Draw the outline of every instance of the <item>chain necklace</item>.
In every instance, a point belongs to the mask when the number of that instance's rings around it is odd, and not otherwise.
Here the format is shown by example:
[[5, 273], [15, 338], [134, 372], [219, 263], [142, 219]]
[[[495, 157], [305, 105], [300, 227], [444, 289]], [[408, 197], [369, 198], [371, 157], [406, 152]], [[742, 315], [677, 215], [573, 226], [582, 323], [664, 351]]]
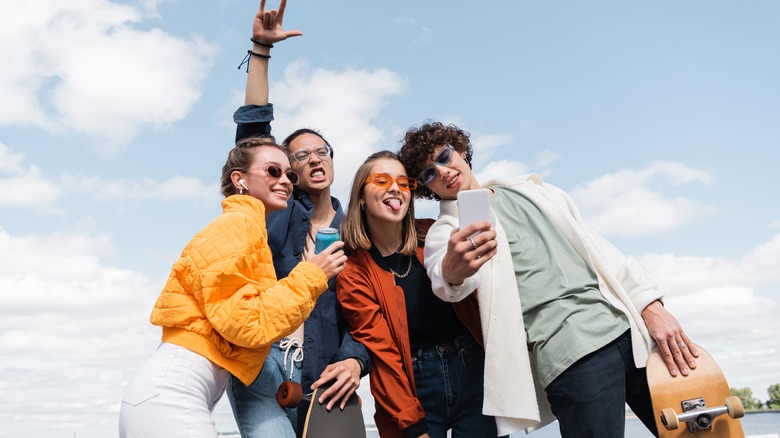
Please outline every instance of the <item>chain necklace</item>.
[[409, 257], [409, 261], [408, 266], [405, 273], [403, 274], [399, 274], [395, 272], [391, 267], [390, 270], [394, 275], [400, 279], [407, 277], [409, 275], [412, 265], [412, 256], [407, 256]]

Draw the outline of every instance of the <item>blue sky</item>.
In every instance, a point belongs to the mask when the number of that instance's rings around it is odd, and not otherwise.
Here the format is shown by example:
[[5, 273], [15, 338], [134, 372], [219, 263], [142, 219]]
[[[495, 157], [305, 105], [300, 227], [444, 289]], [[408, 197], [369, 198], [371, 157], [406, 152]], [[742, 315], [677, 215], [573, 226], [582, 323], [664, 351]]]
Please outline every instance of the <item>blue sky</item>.
[[[772, 1], [544, 2], [501, 1], [491, 5], [447, 1], [385, 2], [290, 0], [284, 27], [303, 31], [304, 36], [280, 43], [271, 51], [271, 99], [276, 109], [275, 132], [280, 138], [298, 127], [316, 127], [335, 145], [336, 193], [345, 205], [353, 171], [371, 151], [396, 148], [405, 129], [429, 119], [455, 123], [472, 133], [477, 178], [484, 182], [492, 176], [534, 172], [571, 193], [591, 223], [623, 250], [638, 257], [667, 294], [666, 303], [694, 339], [718, 359], [733, 387], [750, 387], [759, 399], [766, 400], [766, 387], [780, 381], [780, 209], [776, 200], [780, 187], [780, 85], [780, 4]], [[148, 314], [173, 262], [190, 237], [219, 213], [218, 175], [233, 139], [232, 111], [242, 102], [245, 73], [236, 68], [249, 47], [250, 22], [260, 2], [151, 0], [132, 2], [38, 0], [0, 3], [0, 239], [0, 436], [113, 436], [123, 386], [158, 342], [159, 330], [148, 323]], [[216, 413], [221, 430], [233, 430], [227, 402]], [[435, 204], [422, 203], [419, 216], [436, 216]], [[368, 397], [366, 380], [360, 392]]]

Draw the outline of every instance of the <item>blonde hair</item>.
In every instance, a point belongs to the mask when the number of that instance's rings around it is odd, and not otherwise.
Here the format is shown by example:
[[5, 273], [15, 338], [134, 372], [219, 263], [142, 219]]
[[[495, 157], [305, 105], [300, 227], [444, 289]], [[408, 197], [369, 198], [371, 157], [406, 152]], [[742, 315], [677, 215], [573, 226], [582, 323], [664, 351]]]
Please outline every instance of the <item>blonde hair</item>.
[[[350, 194], [350, 198], [346, 214], [341, 224], [341, 237], [344, 242], [347, 253], [352, 253], [361, 249], [368, 250], [372, 245], [368, 235], [368, 225], [365, 210], [361, 208], [361, 200], [363, 196], [366, 178], [370, 175], [375, 162], [382, 159], [400, 161], [395, 153], [386, 150], [374, 153], [367, 158], [357, 171], [354, 178]], [[409, 208], [403, 219], [402, 244], [399, 252], [406, 255], [415, 255], [418, 247], [418, 232], [415, 221], [413, 200], [410, 196]]]

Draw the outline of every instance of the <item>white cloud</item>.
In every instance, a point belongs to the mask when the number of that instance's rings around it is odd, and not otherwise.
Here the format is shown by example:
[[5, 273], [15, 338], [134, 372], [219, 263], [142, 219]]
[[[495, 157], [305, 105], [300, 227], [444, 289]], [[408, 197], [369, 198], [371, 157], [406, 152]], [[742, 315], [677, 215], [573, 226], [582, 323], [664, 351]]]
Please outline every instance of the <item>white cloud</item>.
[[669, 254], [649, 254], [640, 258], [649, 275], [656, 280], [666, 294], [665, 305], [679, 320], [690, 337], [710, 351], [724, 370], [731, 386], [742, 387], [750, 386], [759, 398], [766, 400], [765, 390], [771, 384], [780, 382], [777, 366], [780, 361], [780, 340], [776, 335], [780, 328], [780, 320], [776, 317], [780, 312], [780, 233], [739, 259], [726, 259], [684, 256]]
[[92, 229], [88, 234], [62, 232], [49, 235], [12, 236], [0, 228], [0, 351], [0, 378], [5, 396], [0, 399], [0, 436], [71, 436], [77, 429], [79, 436], [105, 436], [105, 430], [116, 430], [116, 416], [123, 386], [146, 355], [154, 349], [159, 339], [159, 330], [148, 323], [148, 316], [164, 279], [153, 280], [139, 273], [106, 265], [101, 261], [113, 253], [111, 237]]
[[497, 160], [489, 163], [480, 170], [474, 172], [474, 176], [481, 184], [485, 184], [496, 178], [503, 177], [509, 177], [522, 175], [528, 173], [527, 166], [521, 162], [508, 160]]
[[24, 160], [24, 155], [14, 152], [4, 144], [0, 142], [0, 173], [15, 173], [19, 172], [23, 169], [22, 164]]
[[[25, 158], [23, 154], [14, 152], [0, 142], [0, 209], [9, 208], [29, 208], [41, 210], [51, 213], [59, 213], [52, 209], [53, 204], [61, 197], [62, 191], [56, 182], [42, 175], [39, 169], [35, 166], [25, 167], [24, 162]], [[4, 174], [10, 175], [5, 178]]]
[[511, 134], [488, 134], [486, 135], [472, 135], [470, 139], [473, 147], [475, 151], [473, 159], [475, 165], [484, 162], [489, 161], [499, 147], [510, 144], [513, 138]]
[[658, 162], [641, 171], [627, 170], [605, 175], [574, 188], [571, 193], [584, 215], [595, 228], [605, 235], [626, 237], [652, 234], [662, 231], [673, 229], [713, 210], [713, 208], [683, 197], [666, 197], [655, 188], [663, 184], [678, 185], [694, 182], [708, 183], [711, 178], [707, 173], [676, 162]]
[[147, 2], [146, 9], [99, 0], [86, 0], [63, 2], [55, 0], [37, 0], [31, 3], [3, 2], [0, 9], [0, 56], [7, 60], [0, 72], [0, 125], [29, 125], [54, 131], [71, 131], [100, 138], [100, 153], [111, 155], [126, 146], [141, 125], [164, 126], [182, 119], [200, 95], [199, 87], [209, 66], [213, 47], [200, 40], [188, 41], [170, 35], [158, 29], [139, 30], [138, 26], [149, 15], [155, 14], [154, 3]]
[[[57, 180], [46, 177], [35, 165], [25, 167], [23, 154], [16, 153], [0, 143], [0, 162], [4, 163], [0, 169], [0, 209], [23, 208], [40, 210], [48, 214], [64, 215], [65, 213], [54, 206], [66, 194], [81, 193], [100, 201], [143, 201], [150, 200], [179, 201], [189, 199], [217, 202], [221, 199], [219, 183], [206, 185], [194, 178], [177, 175], [161, 181], [152, 178], [109, 180], [96, 176], [72, 175], [64, 174]], [[9, 177], [2, 177], [3, 173], [9, 174]], [[28, 196], [32, 192], [36, 196]]]
[[162, 181], [151, 178], [112, 180], [105, 180], [96, 176], [78, 176], [64, 175], [61, 179], [63, 186], [70, 192], [83, 193], [97, 200], [104, 201], [115, 201], [128, 200], [132, 201], [161, 200], [170, 201], [190, 199], [201, 199], [207, 201], [218, 202], [221, 198], [219, 184], [205, 185], [195, 178], [179, 176], [177, 175]]
[[311, 69], [305, 62], [292, 63], [285, 71], [283, 82], [271, 84], [274, 100], [275, 119], [273, 128], [278, 141], [296, 129], [306, 127], [320, 131], [334, 147], [336, 179], [332, 189], [333, 194], [346, 204], [354, 173], [370, 153], [383, 149], [395, 150], [399, 147], [395, 141], [390, 142], [388, 132], [394, 132], [388, 121], [380, 117], [381, 110], [387, 105], [388, 98], [404, 90], [405, 84], [397, 74], [386, 69], [366, 70], [347, 69], [336, 71], [319, 68]]

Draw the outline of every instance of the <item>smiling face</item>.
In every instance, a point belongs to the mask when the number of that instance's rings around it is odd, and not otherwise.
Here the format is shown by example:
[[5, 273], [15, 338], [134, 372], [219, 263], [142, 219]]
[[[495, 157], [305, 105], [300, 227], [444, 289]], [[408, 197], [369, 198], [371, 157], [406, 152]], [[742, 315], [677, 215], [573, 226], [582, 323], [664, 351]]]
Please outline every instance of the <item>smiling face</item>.
[[448, 163], [444, 165], [439, 165], [435, 164], [435, 160], [446, 146], [445, 144], [434, 149], [433, 153], [429, 156], [426, 166], [432, 166], [435, 170], [435, 178], [425, 186], [441, 198], [449, 200], [456, 199], [457, 193], [463, 190], [469, 190], [479, 188], [474, 178], [470, 167], [464, 158], [462, 153], [457, 151], [453, 152]]
[[325, 145], [325, 140], [317, 135], [309, 133], [305, 133], [298, 136], [289, 143], [289, 152], [291, 156], [300, 151], [310, 151], [309, 158], [303, 162], [299, 162], [290, 156], [289, 160], [293, 169], [300, 177], [298, 188], [308, 193], [326, 190], [333, 184], [334, 178], [333, 162], [330, 156], [322, 157], [313, 152]]
[[[291, 169], [287, 156], [282, 150], [276, 147], [258, 147], [250, 167], [246, 172], [235, 172], [233, 176], [236, 187], [244, 188], [246, 194], [250, 195], [262, 201], [265, 205], [267, 213], [286, 208], [288, 200], [293, 190], [293, 185], [285, 173]], [[282, 170], [280, 177], [273, 177], [269, 172], [269, 166], [274, 166]], [[243, 185], [238, 181], [243, 180]]]
[[[400, 223], [408, 212], [411, 199], [411, 192], [407, 190], [402, 190], [396, 181], [392, 181], [390, 187], [382, 187], [372, 182], [366, 183], [363, 190], [362, 201], [369, 224], [382, 222], [387, 223]], [[402, 164], [398, 160], [380, 159], [375, 162], [371, 169], [371, 174], [386, 174], [393, 178], [405, 177], [406, 173]], [[370, 228], [378, 229], [370, 225]]]

